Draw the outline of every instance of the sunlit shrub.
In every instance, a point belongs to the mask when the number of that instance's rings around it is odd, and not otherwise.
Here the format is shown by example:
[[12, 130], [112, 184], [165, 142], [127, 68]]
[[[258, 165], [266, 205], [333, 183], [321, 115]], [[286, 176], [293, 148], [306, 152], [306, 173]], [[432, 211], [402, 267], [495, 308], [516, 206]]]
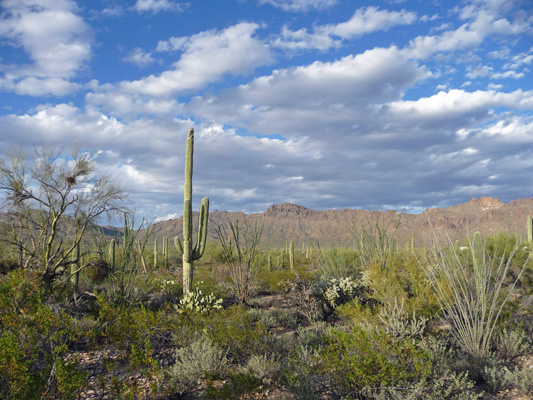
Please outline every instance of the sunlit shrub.
[[329, 377], [329, 384], [333, 393], [346, 398], [356, 398], [368, 388], [374, 388], [405, 385], [429, 376], [431, 372], [431, 364], [428, 353], [412, 344], [409, 340], [395, 339], [380, 331], [366, 332], [358, 327], [348, 332], [333, 330], [326, 338], [326, 343], [320, 352], [320, 372]]
[[0, 279], [0, 398], [10, 399], [61, 398], [76, 398], [84, 384], [85, 374], [77, 368], [79, 361], [77, 357], [65, 358], [70, 342], [76, 340], [77, 336], [69, 316], [63, 313], [58, 315], [42, 302], [42, 291], [39, 277], [35, 274], [28, 274], [23, 271], [15, 271]]

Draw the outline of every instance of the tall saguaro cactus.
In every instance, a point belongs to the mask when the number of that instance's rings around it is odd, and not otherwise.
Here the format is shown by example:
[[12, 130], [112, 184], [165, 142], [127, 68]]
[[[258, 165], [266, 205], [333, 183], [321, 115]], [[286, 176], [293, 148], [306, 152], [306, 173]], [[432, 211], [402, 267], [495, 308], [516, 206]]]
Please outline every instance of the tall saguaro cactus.
[[183, 245], [177, 237], [175, 243], [177, 248], [183, 255], [183, 287], [184, 295], [192, 291], [193, 273], [193, 261], [200, 259], [204, 252], [206, 243], [209, 206], [209, 197], [202, 198], [200, 209], [197, 244], [193, 246], [192, 236], [193, 232], [192, 215], [192, 187], [193, 165], [194, 129], [190, 128], [188, 132], [186, 149], [185, 168], [184, 195], [183, 220]]

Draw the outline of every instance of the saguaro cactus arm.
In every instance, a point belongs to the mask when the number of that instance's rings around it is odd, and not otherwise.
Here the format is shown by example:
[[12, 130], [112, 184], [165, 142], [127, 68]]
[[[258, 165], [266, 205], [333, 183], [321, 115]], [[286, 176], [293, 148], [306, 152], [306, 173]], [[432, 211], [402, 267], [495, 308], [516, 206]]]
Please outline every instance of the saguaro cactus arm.
[[181, 241], [177, 235], [174, 239], [174, 243], [177, 250], [179, 254], [183, 254], [183, 247]]
[[206, 245], [207, 231], [208, 220], [209, 206], [209, 197], [202, 198], [199, 216], [199, 225], [197, 242], [195, 247], [193, 251], [193, 260], [199, 259], [203, 254], [205, 250]]

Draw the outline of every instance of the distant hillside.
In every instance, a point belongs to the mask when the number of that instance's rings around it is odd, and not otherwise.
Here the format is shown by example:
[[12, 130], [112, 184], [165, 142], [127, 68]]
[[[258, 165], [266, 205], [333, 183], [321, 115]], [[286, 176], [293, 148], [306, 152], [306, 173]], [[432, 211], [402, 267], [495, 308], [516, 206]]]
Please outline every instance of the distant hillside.
[[[240, 212], [212, 211], [209, 215], [209, 230], [208, 241], [216, 240], [215, 226], [238, 220], [262, 221], [264, 228], [261, 245], [268, 248], [285, 246], [286, 241], [293, 240], [297, 246], [306, 245], [313, 245], [318, 242], [322, 245], [334, 244], [353, 245], [352, 228], [360, 229], [367, 224], [375, 224], [378, 219], [386, 222], [392, 218], [401, 223], [395, 234], [400, 244], [406, 244], [413, 236], [415, 244], [422, 245], [430, 236], [431, 232], [446, 231], [452, 240], [464, 238], [467, 231], [472, 232], [478, 230], [487, 235], [501, 231], [526, 236], [526, 217], [533, 214], [533, 198], [516, 200], [506, 204], [496, 199], [484, 197], [462, 204], [444, 209], [426, 209], [422, 214], [411, 214], [392, 211], [381, 212], [350, 209], [317, 211], [294, 204], [286, 203], [269, 207], [264, 213], [247, 214]], [[182, 234], [182, 218], [159, 222], [153, 225], [153, 238], [161, 239], [164, 235], [170, 238]], [[197, 226], [198, 213], [194, 213], [195, 221], [193, 225]]]

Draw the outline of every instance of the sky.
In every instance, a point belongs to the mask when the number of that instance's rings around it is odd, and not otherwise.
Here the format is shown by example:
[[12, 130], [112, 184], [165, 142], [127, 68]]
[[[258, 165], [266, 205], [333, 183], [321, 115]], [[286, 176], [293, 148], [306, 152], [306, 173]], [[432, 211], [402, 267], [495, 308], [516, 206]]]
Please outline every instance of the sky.
[[361, 208], [368, 210], [394, 209], [418, 213], [424, 208], [454, 206], [486, 195], [506, 201], [533, 196], [533, 0], [404, 0], [347, 1], [337, 0], [192, 0], [0, 0], [0, 156], [17, 144], [31, 155], [35, 145], [58, 146], [67, 155], [75, 143], [94, 160], [100, 173], [107, 173], [128, 189], [129, 203], [138, 216], [157, 221], [177, 218], [182, 215], [185, 146], [188, 127], [195, 127], [193, 208], [198, 210], [201, 197], [209, 196], [212, 210], [263, 212], [271, 205], [291, 202], [313, 209]]

